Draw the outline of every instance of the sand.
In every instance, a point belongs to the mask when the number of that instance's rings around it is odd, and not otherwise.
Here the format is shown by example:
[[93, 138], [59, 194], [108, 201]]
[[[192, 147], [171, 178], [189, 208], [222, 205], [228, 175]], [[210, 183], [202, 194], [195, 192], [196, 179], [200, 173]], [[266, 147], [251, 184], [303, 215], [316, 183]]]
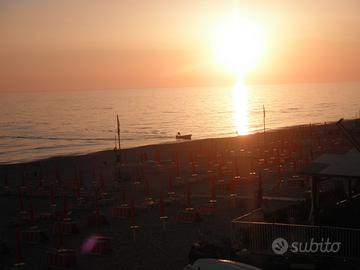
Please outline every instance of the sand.
[[[192, 244], [199, 240], [206, 240], [223, 247], [223, 257], [230, 257], [231, 220], [258, 207], [259, 182], [257, 176], [261, 171], [263, 195], [268, 199], [270, 207], [285, 206], [293, 202], [279, 201], [275, 197], [306, 199], [308, 187], [306, 179], [302, 177], [293, 177], [313, 158], [322, 153], [351, 147], [333, 123], [328, 125], [298, 126], [269, 132], [237, 137], [210, 139], [154, 145], [121, 150], [121, 163], [117, 161], [118, 151], [105, 151], [78, 156], [57, 157], [26, 163], [1, 166], [0, 223], [1, 240], [5, 248], [0, 256], [0, 269], [7, 269], [14, 266], [17, 260], [25, 263], [25, 269], [39, 269], [49, 266], [47, 259], [47, 252], [54, 252], [61, 248], [76, 250], [77, 269], [181, 269], [189, 262], [188, 255]], [[191, 197], [191, 207], [197, 209], [208, 206], [211, 199], [216, 199], [216, 209], [212, 215], [201, 215], [201, 222], [183, 223], [177, 220], [178, 214], [188, 206]], [[82, 249], [86, 240], [97, 234], [111, 238], [112, 250], [109, 254], [94, 255]], [[60, 236], [54, 232], [54, 224], [63, 218], [64, 198], [65, 196], [69, 213], [66, 217], [78, 224], [79, 234], [63, 234], [63, 245]], [[23, 236], [20, 243], [21, 257], [17, 259], [16, 238], [16, 230], [25, 231], [34, 226], [48, 238], [36, 244], [27, 244]], [[112, 218], [112, 208], [126, 203], [136, 213], [136, 217], [126, 218]], [[100, 226], [97, 233], [96, 224], [89, 225], [89, 216], [93, 214], [96, 208], [105, 216], [108, 224]], [[19, 198], [19, 189], [23, 195], [24, 210], [28, 215], [34, 208], [34, 217], [31, 221], [21, 218], [21, 204]], [[165, 230], [160, 219], [160, 215], [167, 215]], [[138, 225], [135, 238], [131, 226]], [[48, 220], [40, 219], [40, 215], [45, 218], [45, 213], [49, 214]], [[171, 177], [173, 188], [169, 187], [169, 177]], [[354, 123], [349, 121], [348, 126], [353, 127]], [[164, 204], [160, 203], [161, 193]], [[57, 221], [51, 213], [56, 213]], [[174, 193], [169, 197], [168, 192]], [[236, 194], [236, 198], [229, 194]]]

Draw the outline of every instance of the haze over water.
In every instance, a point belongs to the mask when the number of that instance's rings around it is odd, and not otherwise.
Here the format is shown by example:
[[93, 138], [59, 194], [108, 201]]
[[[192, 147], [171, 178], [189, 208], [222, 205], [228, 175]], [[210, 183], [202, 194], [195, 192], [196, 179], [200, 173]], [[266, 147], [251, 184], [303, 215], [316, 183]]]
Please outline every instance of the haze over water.
[[116, 129], [116, 113], [120, 116], [122, 146], [126, 148], [148, 144], [174, 142], [176, 132], [193, 134], [193, 139], [242, 135], [256, 132], [262, 129], [263, 118], [262, 105], [266, 106], [266, 120], [267, 130], [288, 126], [337, 120], [341, 118], [353, 118], [358, 114], [360, 107], [360, 83], [328, 83], [326, 84], [296, 84], [211, 87], [146, 89], [82, 91], [0, 92], [0, 163], [10, 163], [34, 160], [58, 155], [79, 154], [113, 148]]

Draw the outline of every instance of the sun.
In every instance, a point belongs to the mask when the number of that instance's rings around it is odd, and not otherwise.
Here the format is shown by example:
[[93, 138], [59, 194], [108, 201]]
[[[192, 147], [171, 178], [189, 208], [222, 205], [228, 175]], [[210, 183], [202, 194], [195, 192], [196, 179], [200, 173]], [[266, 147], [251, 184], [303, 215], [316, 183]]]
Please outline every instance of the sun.
[[232, 16], [227, 18], [215, 28], [212, 39], [212, 43], [215, 56], [216, 62], [224, 67], [229, 72], [238, 77], [243, 77], [246, 73], [255, 68], [263, 56], [265, 49], [265, 36], [263, 31], [260, 26], [248, 19], [242, 18], [237, 13]]

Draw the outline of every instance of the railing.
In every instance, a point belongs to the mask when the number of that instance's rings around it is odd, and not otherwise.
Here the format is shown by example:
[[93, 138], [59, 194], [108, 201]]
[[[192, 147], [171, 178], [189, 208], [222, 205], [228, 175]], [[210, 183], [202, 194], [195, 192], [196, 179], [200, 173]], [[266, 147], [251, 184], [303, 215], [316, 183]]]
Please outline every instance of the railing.
[[[233, 220], [232, 225], [232, 234], [231, 239], [233, 248], [240, 250], [246, 250], [254, 254], [271, 255], [280, 255], [273, 250], [273, 244], [275, 239], [282, 238], [287, 242], [288, 247], [285, 252], [286, 256], [303, 255], [328, 256], [345, 258], [360, 259], [360, 230], [347, 228], [315, 226], [291, 224], [258, 222], [244, 221], [250, 217], [245, 215], [241, 218]], [[303, 249], [301, 252], [296, 252], [294, 245]], [[257, 209], [252, 215], [258, 215]], [[320, 249], [320, 244], [323, 249]], [[328, 252], [325, 252], [325, 247]]]

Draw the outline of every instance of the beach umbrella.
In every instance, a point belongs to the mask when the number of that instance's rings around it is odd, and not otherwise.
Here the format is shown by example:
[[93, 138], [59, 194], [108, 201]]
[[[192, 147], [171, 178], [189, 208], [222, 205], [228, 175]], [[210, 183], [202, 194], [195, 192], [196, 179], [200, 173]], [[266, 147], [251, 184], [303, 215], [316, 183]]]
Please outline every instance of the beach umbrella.
[[280, 164], [278, 164], [277, 173], [277, 186], [280, 186], [282, 182], [282, 165]]
[[217, 170], [218, 174], [217, 174], [219, 178], [222, 178], [223, 176], [223, 164], [221, 160], [220, 163], [219, 162]]
[[254, 173], [255, 171], [255, 164], [253, 163], [255, 163], [254, 159], [255, 161], [255, 157], [253, 156], [252, 155], [250, 162], [250, 174]]
[[78, 175], [78, 179], [79, 185], [80, 188], [84, 188], [83, 179], [83, 172], [80, 168]]
[[127, 204], [127, 190], [125, 184], [122, 184], [122, 190], [121, 188], [122, 192], [122, 204], [125, 205]]
[[95, 208], [97, 209], [99, 205], [98, 203], [99, 197], [98, 199], [99, 193], [98, 195], [98, 191], [95, 187], [95, 192], [94, 190], [95, 195], [94, 193], [95, 197], [94, 195], [95, 201]]
[[134, 202], [134, 200], [132, 200], [130, 205], [131, 209], [130, 224], [130, 229], [132, 230], [133, 236], [133, 241], [136, 242], [137, 238], [137, 232], [139, 228], [139, 227], [136, 222], [136, 210]]
[[62, 216], [66, 217], [68, 212], [68, 208], [67, 199], [65, 193], [63, 193], [63, 209], [64, 215]]
[[73, 184], [75, 185], [74, 188], [75, 195], [78, 200], [82, 199], [81, 198], [80, 185], [81, 184], [77, 181]]
[[18, 193], [19, 197], [19, 207], [21, 212], [24, 212], [24, 204], [23, 193], [22, 189], [19, 189], [19, 195]]
[[293, 171], [296, 175], [297, 172], [297, 169], [298, 165], [297, 164], [298, 162], [296, 158], [294, 158], [293, 163]]
[[144, 165], [142, 165], [144, 164], [140, 165], [139, 170], [140, 168], [140, 177], [144, 179], [145, 177], [144, 169]]
[[44, 180], [41, 174], [39, 174], [39, 180], [38, 189], [41, 190], [43, 189]]
[[59, 188], [63, 187], [62, 186], [62, 182], [59, 170], [57, 167], [55, 171], [56, 182]]
[[105, 191], [105, 183], [103, 175], [102, 170], [100, 170], [100, 178], [99, 176], [100, 180], [100, 187], [102, 191]]
[[128, 164], [127, 163], [127, 151], [123, 151], [123, 159], [121, 164], [124, 165]]
[[22, 187], [25, 187], [26, 186], [25, 181], [25, 172], [23, 172], [22, 175]]
[[101, 233], [101, 222], [103, 222], [99, 219], [101, 218], [100, 215], [100, 209], [97, 207], [95, 211], [95, 215], [96, 215], [95, 219], [96, 227], [96, 235], [100, 235]]
[[144, 180], [145, 188], [145, 198], [150, 198], [150, 185], [149, 181], [147, 177], [146, 176]]
[[76, 191], [78, 187], [78, 182], [77, 173], [77, 169], [75, 165], [74, 168], [74, 175], [72, 181], [72, 187], [74, 191], [74, 192], [76, 196]]
[[159, 150], [155, 151], [154, 155], [154, 159], [157, 163], [158, 164], [162, 163], [161, 162], [161, 155]]
[[228, 187], [229, 193], [232, 194], [236, 194], [236, 181], [235, 179], [237, 178], [233, 177], [232, 177], [229, 182]]
[[92, 164], [92, 180], [93, 184], [96, 184], [97, 183], [96, 174], [96, 169], [93, 163]]
[[192, 206], [192, 199], [191, 184], [189, 183], [188, 182], [185, 196], [186, 198], [186, 206], [187, 208], [191, 208]]
[[60, 250], [64, 248], [64, 226], [63, 222], [59, 222], [59, 224], [58, 222], [59, 230], [58, 237], [59, 235], [58, 244], [58, 250]]
[[211, 167], [211, 158], [209, 153], [208, 151], [207, 158], [207, 172], [210, 173], [212, 172]]
[[30, 218], [30, 222], [31, 224], [35, 224], [35, 211], [33, 205], [32, 198], [30, 197], [29, 207], [30, 209], [29, 208]]
[[18, 267], [23, 266], [24, 264], [23, 255], [22, 257], [21, 240], [21, 231], [19, 227], [16, 230], [16, 256], [15, 260], [16, 260], [15, 266]]
[[176, 176], [178, 178], [180, 178], [180, 164], [179, 159], [178, 152], [176, 152], [175, 159]]
[[235, 156], [232, 157], [233, 161], [233, 167], [235, 174], [235, 176], [239, 176], [239, 171], [238, 160], [239, 159]]
[[5, 190], [9, 189], [8, 181], [8, 177], [6, 173], [5, 173], [3, 178], [4, 180], [4, 188]]
[[163, 198], [163, 194], [161, 191], [159, 204], [160, 208], [160, 218], [162, 225], [163, 230], [165, 231], [166, 229], [166, 222], [168, 218], [165, 213], [165, 204]]
[[160, 213], [160, 217], [165, 216], [165, 206], [163, 198], [163, 193], [161, 192], [159, 201]]
[[194, 161], [192, 160], [191, 162], [192, 176], [196, 176], [197, 175]]
[[256, 208], [257, 208], [261, 207], [263, 199], [263, 195], [262, 178], [262, 173], [260, 172], [258, 176], [258, 188], [256, 200]]
[[175, 150], [174, 149], [171, 153], [171, 160], [173, 164], [176, 162], [176, 157], [177, 151]]
[[131, 225], [136, 225], [136, 212], [135, 203], [133, 199], [132, 198], [130, 205], [131, 209], [131, 213], [130, 220]]
[[56, 205], [55, 193], [54, 188], [54, 184], [51, 184], [50, 187], [50, 205], [51, 207], [55, 207]]
[[211, 178], [211, 197], [210, 202], [216, 202], [216, 181], [214, 176], [212, 177]]
[[169, 175], [168, 182], [168, 194], [171, 195], [169, 194], [174, 194], [173, 185], [172, 179], [173, 180], [171, 175]]

